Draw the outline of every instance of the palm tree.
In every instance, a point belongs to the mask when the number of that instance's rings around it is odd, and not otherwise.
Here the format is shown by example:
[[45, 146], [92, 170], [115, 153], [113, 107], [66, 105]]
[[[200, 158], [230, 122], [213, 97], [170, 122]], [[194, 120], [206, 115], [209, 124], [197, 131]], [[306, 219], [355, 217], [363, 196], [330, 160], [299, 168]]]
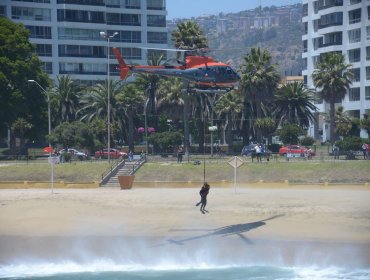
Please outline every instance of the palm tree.
[[127, 119], [128, 127], [128, 145], [130, 151], [134, 151], [134, 115], [137, 111], [142, 105], [144, 101], [144, 94], [136, 88], [134, 84], [130, 84], [123, 87], [121, 91], [117, 94], [116, 98], [117, 102], [117, 107], [123, 111], [124, 115]]
[[313, 104], [314, 98], [314, 91], [306, 87], [303, 83], [299, 82], [293, 82], [295, 83], [283, 85], [277, 92], [273, 99], [273, 104], [272, 102], [274, 108], [273, 115], [279, 120], [279, 124], [286, 123], [297, 124], [303, 128], [309, 127], [310, 121], [313, 122], [315, 118], [313, 113], [317, 111], [317, 107]]
[[[158, 125], [157, 102], [156, 93], [158, 86], [158, 84], [162, 78], [158, 75], [154, 74], [139, 74], [137, 78], [135, 83], [139, 89], [145, 91], [147, 100], [148, 101], [145, 110], [148, 108], [153, 121], [153, 127], [158, 131]], [[154, 53], [148, 61], [148, 65], [153, 66], [161, 66], [164, 62], [164, 55], [155, 55]]]
[[195, 50], [203, 48], [208, 48], [208, 42], [206, 37], [203, 31], [198, 24], [194, 21], [190, 20], [191, 21], [182, 22], [177, 25], [177, 30], [172, 31], [172, 40], [175, 47], [179, 49], [190, 50]]
[[[108, 94], [107, 79], [104, 83], [99, 83], [94, 86], [88, 88], [81, 93], [80, 102], [80, 109], [76, 112], [79, 116], [81, 121], [85, 121], [90, 122], [97, 118], [107, 119], [108, 105]], [[110, 86], [110, 98], [109, 103], [111, 108], [110, 113], [110, 118], [112, 121], [112, 125], [117, 124], [123, 134], [124, 123], [123, 122], [122, 113], [119, 109], [117, 105], [117, 96], [121, 91], [124, 84], [121, 80], [109, 80]]]
[[25, 119], [21, 117], [19, 117], [13, 122], [12, 127], [12, 129], [16, 135], [18, 135], [20, 138], [20, 150], [21, 154], [22, 154], [24, 146], [24, 133], [28, 130], [32, 128], [32, 124], [31, 124]]
[[[203, 48], [208, 48], [208, 43], [203, 31], [195, 21], [188, 21], [177, 24], [177, 29], [172, 32], [172, 40], [176, 48], [192, 50]], [[189, 112], [190, 108], [189, 93], [187, 90], [184, 95], [184, 127], [185, 149], [188, 153], [190, 148], [189, 135]], [[188, 88], [188, 83], [184, 81], [184, 88]]]
[[[259, 119], [263, 117], [262, 108], [262, 103], [267, 101], [272, 98], [273, 93], [276, 88], [279, 81], [279, 76], [277, 71], [275, 65], [271, 64], [271, 54], [266, 50], [262, 50], [259, 48], [252, 48], [249, 54], [244, 57], [244, 63], [241, 67], [241, 75], [242, 73], [241, 86], [245, 96], [245, 105], [246, 107], [249, 101], [252, 105], [255, 113], [255, 118]], [[261, 143], [262, 137], [260, 129], [257, 129], [257, 141]]]
[[177, 78], [169, 78], [165, 79], [162, 79], [159, 84], [158, 89], [158, 109], [162, 112], [166, 114], [176, 125], [182, 119], [184, 102], [182, 90], [183, 86], [181, 79]]
[[232, 129], [234, 121], [233, 122], [233, 117], [237, 114], [241, 112], [243, 108], [243, 96], [238, 92], [233, 90], [220, 97], [215, 106], [215, 110], [218, 115], [226, 115], [227, 137], [228, 151], [231, 152], [233, 151], [233, 138]]
[[334, 142], [336, 138], [335, 135], [335, 104], [338, 100], [342, 101], [348, 89], [351, 84], [352, 73], [350, 70], [351, 65], [346, 63], [344, 55], [337, 53], [327, 53], [322, 56], [315, 69], [312, 75], [313, 81], [316, 88], [319, 89], [320, 94], [323, 99], [330, 104], [330, 109], [329, 113], [330, 117], [330, 141]]
[[53, 107], [56, 108], [56, 117], [59, 122], [68, 122], [76, 120], [76, 112], [78, 108], [78, 104], [79, 96], [78, 97], [79, 90], [75, 83], [69, 75], [57, 76], [57, 84], [52, 88], [54, 105]]

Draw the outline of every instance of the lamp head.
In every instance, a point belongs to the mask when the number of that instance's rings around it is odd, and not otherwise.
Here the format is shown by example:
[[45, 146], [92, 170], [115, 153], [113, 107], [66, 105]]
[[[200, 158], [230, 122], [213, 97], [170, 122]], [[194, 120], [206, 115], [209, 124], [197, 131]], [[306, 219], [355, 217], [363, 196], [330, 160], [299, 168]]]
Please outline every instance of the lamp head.
[[32, 79], [28, 80], [28, 82], [35, 82], [35, 80], [30, 80]]
[[114, 32], [112, 36], [113, 37], [119, 34], [118, 32]]
[[101, 37], [105, 38], [106, 37], [106, 33], [103, 31], [101, 31], [100, 34]]

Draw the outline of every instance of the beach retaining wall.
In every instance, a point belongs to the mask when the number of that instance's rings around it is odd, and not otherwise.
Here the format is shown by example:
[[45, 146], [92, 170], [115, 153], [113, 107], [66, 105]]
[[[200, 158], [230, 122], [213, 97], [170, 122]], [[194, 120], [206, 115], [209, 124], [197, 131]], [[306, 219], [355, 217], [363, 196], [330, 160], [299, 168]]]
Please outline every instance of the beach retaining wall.
[[[12, 181], [10, 182], [0, 182], [0, 189], [4, 189], [29, 188], [51, 188], [51, 182], [44, 182], [22, 181]], [[53, 183], [54, 184], [54, 188], [99, 188], [101, 184], [97, 181], [91, 182], [70, 182], [58, 181]]]

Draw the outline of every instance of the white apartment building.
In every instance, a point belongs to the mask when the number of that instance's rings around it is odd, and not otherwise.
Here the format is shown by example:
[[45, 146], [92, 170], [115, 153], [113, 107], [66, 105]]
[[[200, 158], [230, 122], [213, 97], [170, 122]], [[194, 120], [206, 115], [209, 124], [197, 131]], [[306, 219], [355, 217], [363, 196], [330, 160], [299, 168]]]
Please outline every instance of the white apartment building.
[[122, 56], [130, 63], [146, 64], [149, 56], [158, 50], [148, 50], [141, 47], [160, 48], [168, 48], [168, 37], [166, 25], [166, 0], [0, 0], [0, 16], [4, 16], [17, 23], [23, 23], [31, 32], [30, 41], [36, 45], [37, 53], [42, 61], [44, 70], [54, 81], [57, 76], [67, 74], [84, 84], [92, 84], [107, 78], [107, 67], [108, 63], [107, 50], [108, 42], [99, 35], [102, 30], [108, 35], [119, 33], [109, 41], [110, 48], [109, 65], [111, 78], [118, 79], [119, 73], [116, 68], [117, 62], [111, 50], [111, 46], [120, 48]]
[[[362, 118], [365, 113], [370, 114], [370, 0], [303, 0], [303, 16], [302, 20], [304, 27], [304, 33], [302, 37], [304, 51], [302, 56], [306, 67], [303, 72], [304, 80], [308, 87], [313, 88], [312, 74], [315, 68], [316, 63], [322, 54], [330, 52], [340, 52], [346, 57], [346, 61], [352, 65], [352, 69], [354, 76], [351, 87], [349, 91], [342, 102], [335, 105], [338, 106], [343, 106], [344, 110], [353, 117]], [[308, 132], [310, 136], [312, 136], [323, 141], [329, 140], [329, 126], [324, 114], [329, 112], [329, 104], [321, 100], [317, 100], [316, 105], [319, 109], [320, 114], [317, 114], [317, 122], [311, 126]], [[368, 136], [363, 129], [360, 136], [364, 138]]]

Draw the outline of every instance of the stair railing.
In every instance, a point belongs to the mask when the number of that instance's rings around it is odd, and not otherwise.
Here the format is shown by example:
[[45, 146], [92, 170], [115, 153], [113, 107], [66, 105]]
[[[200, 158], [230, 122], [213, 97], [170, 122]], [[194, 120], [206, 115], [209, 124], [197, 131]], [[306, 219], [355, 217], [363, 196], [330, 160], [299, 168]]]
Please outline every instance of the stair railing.
[[125, 165], [125, 159], [121, 158], [123, 159], [118, 160], [111, 165], [109, 169], [102, 173], [101, 177], [101, 181], [100, 183], [101, 185], [107, 182], [109, 179], [112, 173], [116, 171], [118, 169]]

